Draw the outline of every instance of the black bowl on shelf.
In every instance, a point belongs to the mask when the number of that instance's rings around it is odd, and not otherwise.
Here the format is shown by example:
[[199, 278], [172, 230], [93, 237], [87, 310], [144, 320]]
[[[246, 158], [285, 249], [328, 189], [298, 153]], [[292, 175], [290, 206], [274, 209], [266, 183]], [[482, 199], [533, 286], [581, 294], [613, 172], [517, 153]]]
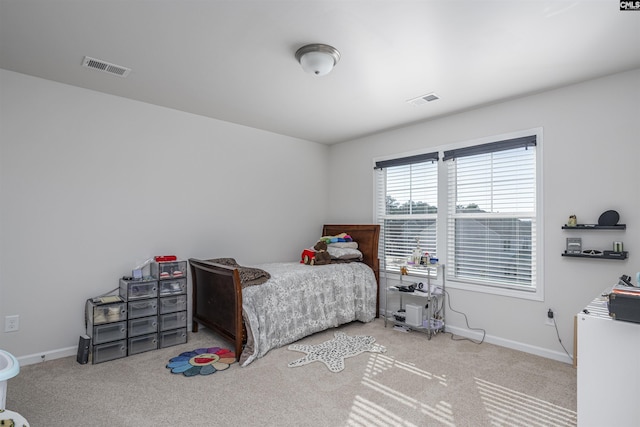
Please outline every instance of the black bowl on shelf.
[[603, 226], [613, 226], [617, 225], [618, 222], [620, 217], [618, 212], [614, 210], [607, 210], [601, 214], [598, 220], [598, 225]]

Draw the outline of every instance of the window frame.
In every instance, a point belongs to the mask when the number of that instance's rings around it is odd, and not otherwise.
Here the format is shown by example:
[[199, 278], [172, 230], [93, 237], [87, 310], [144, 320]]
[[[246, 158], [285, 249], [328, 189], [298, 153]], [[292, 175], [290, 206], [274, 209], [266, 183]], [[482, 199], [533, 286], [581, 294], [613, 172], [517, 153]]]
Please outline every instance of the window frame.
[[[386, 251], [387, 228], [386, 220], [410, 221], [435, 221], [436, 226], [435, 241], [436, 248], [429, 240], [419, 242], [422, 254], [428, 251], [432, 253], [437, 250], [438, 230], [437, 223], [439, 214], [426, 212], [425, 213], [391, 214], [387, 213], [387, 194], [388, 174], [384, 173], [384, 182], [377, 181], [383, 179], [379, 174], [383, 172], [374, 173], [374, 206], [376, 223], [380, 224], [381, 230], [380, 236], [382, 243], [379, 247], [379, 255], [382, 261], [382, 273], [398, 273], [400, 264], [393, 262], [387, 262], [387, 254], [391, 251]], [[436, 184], [439, 180], [440, 165], [437, 151], [422, 154], [395, 158], [376, 162], [374, 169], [386, 169], [399, 166], [403, 167], [430, 162], [435, 165], [435, 171], [425, 171], [429, 174], [435, 172]], [[411, 265], [406, 265], [411, 274], [417, 276], [426, 276], [430, 272], [419, 268], [415, 268]], [[414, 242], [399, 243], [400, 247], [414, 247]], [[439, 197], [436, 193], [436, 205], [439, 201]], [[407, 259], [411, 254], [406, 254]], [[436, 187], [437, 193], [440, 188]]]
[[[544, 301], [544, 261], [543, 250], [544, 246], [543, 199], [542, 195], [543, 181], [543, 128], [534, 128], [525, 130], [517, 131], [428, 148], [424, 150], [413, 152], [412, 157], [429, 152], [439, 152], [438, 169], [438, 198], [437, 209], [436, 255], [448, 271], [449, 250], [448, 235], [449, 211], [448, 176], [447, 165], [443, 158], [445, 151], [460, 149], [507, 140], [535, 135], [536, 141], [535, 171], [536, 175], [535, 192], [535, 239], [534, 258], [531, 275], [535, 280], [535, 288], [531, 289], [523, 288], [514, 288], [500, 284], [490, 285], [457, 279], [447, 271], [446, 283], [450, 288], [503, 296], [540, 301]], [[378, 202], [379, 198], [378, 189], [378, 174], [374, 172], [374, 216], [376, 223], [380, 223]], [[374, 159], [374, 164], [383, 161], [408, 156], [396, 155], [382, 158]], [[392, 270], [383, 271], [387, 266], [383, 262], [381, 271], [385, 278], [387, 273], [394, 274]], [[384, 244], [381, 244], [380, 254], [384, 254]], [[412, 275], [421, 275], [416, 272], [411, 272]], [[381, 232], [381, 239], [385, 238]]]

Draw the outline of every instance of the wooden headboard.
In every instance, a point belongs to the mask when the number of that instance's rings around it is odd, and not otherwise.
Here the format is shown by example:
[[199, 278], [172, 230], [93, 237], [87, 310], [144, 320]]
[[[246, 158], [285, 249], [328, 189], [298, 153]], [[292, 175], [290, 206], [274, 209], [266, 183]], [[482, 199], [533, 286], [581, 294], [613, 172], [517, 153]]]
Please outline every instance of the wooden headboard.
[[380, 226], [377, 224], [352, 224], [348, 225], [342, 224], [324, 224], [323, 229], [322, 236], [334, 236], [343, 233], [349, 234], [358, 245], [358, 249], [363, 253], [363, 262], [370, 266], [374, 272], [378, 288], [378, 294], [376, 308], [376, 317], [379, 317], [379, 302], [380, 288], [379, 265], [378, 251]]

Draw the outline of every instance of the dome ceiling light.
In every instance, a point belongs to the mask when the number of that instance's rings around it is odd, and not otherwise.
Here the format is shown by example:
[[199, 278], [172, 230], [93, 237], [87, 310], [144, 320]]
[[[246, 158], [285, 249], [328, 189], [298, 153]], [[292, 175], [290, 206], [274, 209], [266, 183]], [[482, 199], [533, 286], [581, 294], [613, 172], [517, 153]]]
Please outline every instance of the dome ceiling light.
[[328, 74], [338, 62], [340, 59], [340, 54], [338, 50], [331, 46], [323, 44], [311, 44], [301, 47], [296, 51], [295, 56], [305, 72], [320, 76]]

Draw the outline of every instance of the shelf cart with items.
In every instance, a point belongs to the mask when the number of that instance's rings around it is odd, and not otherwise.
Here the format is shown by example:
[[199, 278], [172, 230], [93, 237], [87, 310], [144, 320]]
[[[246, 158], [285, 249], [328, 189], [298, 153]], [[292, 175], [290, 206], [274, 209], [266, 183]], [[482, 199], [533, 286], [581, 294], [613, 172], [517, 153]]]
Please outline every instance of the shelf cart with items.
[[[425, 266], [412, 266], [412, 269], [422, 271], [426, 274], [426, 283], [421, 282], [408, 285], [403, 282], [403, 276], [401, 272], [399, 285], [385, 286], [385, 310], [384, 323], [386, 328], [388, 323], [428, 334], [428, 339], [440, 332], [444, 332], [445, 326], [445, 271], [443, 263]], [[389, 295], [399, 295], [399, 309], [389, 314]], [[433, 283], [438, 277], [442, 278], [439, 284]]]

